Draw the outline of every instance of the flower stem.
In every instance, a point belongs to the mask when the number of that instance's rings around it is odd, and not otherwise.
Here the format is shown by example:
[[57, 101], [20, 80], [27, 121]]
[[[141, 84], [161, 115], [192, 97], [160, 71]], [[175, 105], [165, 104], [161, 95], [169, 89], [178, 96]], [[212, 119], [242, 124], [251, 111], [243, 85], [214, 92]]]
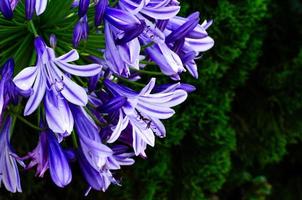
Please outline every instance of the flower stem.
[[[10, 136], [14, 135], [13, 134], [13, 133], [15, 126], [17, 118], [14, 114], [12, 117], [12, 122]], [[21, 108], [21, 105], [19, 100], [19, 104], [16, 108], [16, 112], [18, 113]]]
[[140, 87], [144, 87], [145, 85], [141, 83], [136, 83], [138, 82], [131, 81], [125, 78], [118, 76], [117, 78], [122, 81], [130, 84], [133, 85]]
[[77, 148], [78, 148], [78, 145], [76, 135], [74, 129], [71, 134], [74, 147]]
[[136, 72], [149, 75], [159, 76], [163, 76], [165, 75], [160, 72], [156, 72], [152, 71], [142, 70], [134, 68], [131, 67], [130, 69]]
[[39, 36], [36, 29], [32, 20], [29, 21], [29, 26], [32, 31], [32, 32], [36, 38], [37, 37]]
[[21, 121], [32, 128], [38, 130], [39, 131], [43, 131], [43, 129], [37, 126], [26, 120], [26, 119], [19, 115], [15, 115], [15, 117], [16, 117]]

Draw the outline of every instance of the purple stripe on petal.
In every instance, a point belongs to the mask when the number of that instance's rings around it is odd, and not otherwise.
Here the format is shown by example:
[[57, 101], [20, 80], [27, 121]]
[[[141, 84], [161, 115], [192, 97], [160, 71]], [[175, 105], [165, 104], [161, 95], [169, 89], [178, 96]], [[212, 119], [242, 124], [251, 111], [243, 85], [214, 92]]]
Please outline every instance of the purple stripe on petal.
[[81, 65], [77, 65], [61, 62], [55, 62], [57, 66], [68, 73], [72, 74], [73, 75], [85, 77], [91, 77], [99, 73], [102, 69], [101, 65], [97, 64]]
[[67, 160], [64, 153], [61, 148], [57, 140], [53, 134], [49, 132], [48, 136], [49, 150], [49, 164], [50, 174], [52, 179], [56, 185], [60, 187], [64, 187], [70, 183], [72, 178], [71, 170], [70, 168]]
[[100, 111], [106, 113], [108, 113], [116, 111], [119, 109], [126, 103], [127, 99], [127, 98], [122, 96], [119, 96], [115, 97], [109, 101], [107, 102], [99, 108]]
[[131, 30], [135, 29], [140, 23], [140, 21], [133, 15], [125, 11], [119, 9], [113, 8], [109, 8], [109, 6], [106, 10], [105, 15], [105, 19], [111, 24], [117, 28], [124, 31]]
[[46, 81], [44, 75], [41, 71], [40, 68], [38, 71], [37, 69], [37, 74], [38, 74], [33, 87], [33, 93], [28, 100], [26, 105], [25, 107], [24, 114], [25, 116], [29, 115], [35, 111], [40, 104], [44, 96], [46, 88]]
[[62, 134], [62, 135], [66, 136], [65, 132], [69, 133], [70, 134], [73, 129], [74, 120], [70, 110], [66, 101], [61, 95], [57, 96], [51, 91], [47, 91], [46, 93], [44, 106], [45, 106], [46, 115], [46, 119], [49, 127], [53, 132]]
[[71, 62], [75, 61], [79, 59], [79, 55], [77, 51], [74, 49], [65, 54], [55, 59], [55, 61], [66, 62]]
[[142, 104], [138, 103], [136, 107], [140, 111], [151, 117], [157, 118], [160, 119], [167, 119], [171, 117], [175, 114], [175, 111], [172, 109], [167, 107], [163, 107], [155, 105], [149, 104]]

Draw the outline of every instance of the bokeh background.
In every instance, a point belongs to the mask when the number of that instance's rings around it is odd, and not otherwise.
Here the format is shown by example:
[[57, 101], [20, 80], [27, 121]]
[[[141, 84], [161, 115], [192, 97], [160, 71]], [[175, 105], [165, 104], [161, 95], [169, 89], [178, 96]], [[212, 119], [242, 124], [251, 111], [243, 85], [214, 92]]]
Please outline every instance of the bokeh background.
[[[48, 174], [42, 179], [34, 177], [34, 170], [27, 172], [21, 171], [23, 194], [11, 194], [0, 188], [0, 199], [41, 200], [64, 199], [149, 200], [165, 199], [182, 200], [200, 200], [204, 199], [217, 200], [231, 199], [258, 200], [266, 199], [297, 200], [302, 199], [302, 36], [302, 0], [188, 0], [182, 2], [182, 15], [186, 16], [193, 11], [200, 11], [202, 19], [214, 19], [214, 23], [209, 32], [216, 42], [215, 47], [204, 55], [199, 62], [200, 79], [196, 80], [187, 75], [182, 77], [199, 89], [191, 95], [186, 103], [177, 108], [177, 114], [171, 119], [166, 121], [167, 129], [167, 138], [157, 140], [156, 148], [147, 150], [148, 160], [137, 159], [134, 166], [124, 168], [116, 176], [120, 178], [122, 186], [111, 186], [106, 193], [92, 191], [87, 198], [83, 196], [87, 186], [77, 167], [73, 166], [73, 183], [63, 190], [55, 187]], [[17, 150], [31, 151], [36, 144], [21, 144], [20, 140], [25, 141], [38, 136], [17, 123], [16, 134], [19, 141], [12, 141]]]

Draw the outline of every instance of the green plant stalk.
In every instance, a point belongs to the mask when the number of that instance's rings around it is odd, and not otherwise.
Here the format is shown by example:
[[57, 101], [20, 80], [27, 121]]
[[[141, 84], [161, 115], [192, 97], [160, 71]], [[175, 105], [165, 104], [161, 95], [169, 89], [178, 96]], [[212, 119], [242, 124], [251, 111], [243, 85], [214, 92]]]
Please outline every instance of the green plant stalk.
[[76, 135], [74, 129], [71, 134], [74, 147], [77, 148], [78, 148], [78, 144]]
[[32, 20], [30, 20], [28, 24], [29, 24], [29, 26], [33, 33], [35, 37], [38, 37], [39, 36], [36, 29]]

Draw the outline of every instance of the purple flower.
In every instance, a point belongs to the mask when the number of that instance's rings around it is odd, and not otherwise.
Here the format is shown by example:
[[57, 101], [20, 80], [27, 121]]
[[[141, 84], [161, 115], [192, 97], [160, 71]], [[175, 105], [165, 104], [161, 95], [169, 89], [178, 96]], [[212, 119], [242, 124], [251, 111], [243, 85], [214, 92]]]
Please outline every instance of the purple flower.
[[38, 16], [42, 14], [45, 10], [47, 6], [47, 1], [49, 0], [26, 0], [25, 3], [26, 18], [27, 20], [31, 20], [33, 16], [33, 15], [35, 11]]
[[129, 66], [137, 67], [138, 68], [140, 49], [140, 45], [137, 39], [135, 39], [128, 43], [123, 45], [117, 45], [114, 38], [114, 34], [112, 31], [112, 25], [111, 25], [107, 23], [105, 25], [105, 32], [106, 48], [104, 57], [107, 64], [111, 71], [116, 74], [121, 75], [128, 76], [130, 72], [129, 71]]
[[81, 17], [77, 24], [76, 24], [74, 28], [72, 42], [74, 47], [77, 48], [81, 40], [86, 40], [88, 37], [89, 28], [86, 14], [85, 16]]
[[98, 0], [98, 1], [95, 6], [95, 26], [97, 26], [101, 25], [102, 21], [103, 20], [106, 9], [107, 8], [109, 4], [108, 0]]
[[137, 14], [140, 13], [151, 18], [160, 20], [169, 19], [175, 16], [176, 16], [180, 9], [180, 6], [176, 3], [171, 3], [171, 0], [164, 0], [160, 1], [156, 0], [143, 0], [139, 1], [131, 0], [120, 0], [119, 2], [119, 6], [123, 9], [133, 14]]
[[37, 165], [37, 169], [36, 173], [39, 177], [43, 177], [45, 172], [49, 169], [51, 177], [53, 181], [56, 185], [60, 187], [64, 187], [70, 183], [72, 178], [71, 170], [69, 166], [67, 157], [61, 148], [55, 135], [50, 131], [46, 131], [41, 133], [39, 138], [39, 142], [36, 148], [26, 156], [21, 159], [31, 159], [31, 161], [27, 167], [27, 169], [31, 168]]
[[85, 89], [75, 83], [60, 70], [63, 70], [70, 74], [87, 77], [97, 75], [101, 70], [100, 65], [96, 64], [83, 65], [81, 66], [68, 63], [78, 60], [79, 56], [76, 50], [73, 50], [59, 57], [56, 57], [53, 49], [47, 47], [41, 37], [35, 38], [35, 45], [37, 53], [37, 61], [36, 66], [23, 69], [14, 79], [16, 86], [23, 90], [33, 88], [33, 93], [28, 100], [24, 111], [24, 115], [29, 115], [34, 112], [39, 105], [46, 93], [45, 103], [46, 117], [48, 125], [54, 132], [63, 134], [63, 136], [70, 134], [73, 126], [73, 120], [67, 102], [82, 106], [86, 105], [88, 101], [88, 97], [86, 93]]
[[17, 104], [19, 95], [25, 96], [29, 96], [30, 95], [32, 91], [31, 89], [27, 90], [22, 90], [17, 87], [14, 83], [12, 79], [13, 78], [14, 66], [14, 60], [9, 58], [0, 70], [1, 71], [0, 90], [0, 123], [2, 116], [3, 112], [7, 106], [12, 100], [14, 104]]
[[27, 20], [31, 20], [33, 16], [35, 8], [36, 0], [26, 0], [25, 3], [25, 8], [26, 18]]
[[79, 0], [79, 4], [78, 7], [79, 5], [78, 13], [79, 17], [84, 17], [87, 13], [89, 7], [90, 1], [91, 0]]
[[[198, 20], [198, 13], [195, 13], [187, 18], [179, 17], [178, 16], [170, 19], [166, 27], [165, 33], [167, 36], [166, 42], [171, 46], [173, 46], [174, 50], [180, 55], [182, 62], [194, 78], [198, 78], [198, 74], [197, 67], [195, 60], [200, 53], [208, 50], [214, 46], [214, 40], [207, 34], [206, 30], [212, 23], [212, 21], [204, 21], [201, 25], [197, 24]], [[181, 43], [178, 42], [181, 41]]]
[[198, 24], [200, 19], [199, 16], [199, 12], [196, 12], [192, 14], [187, 18], [188, 20], [180, 26], [174, 29], [166, 38], [165, 42], [168, 43], [174, 42], [178, 40], [182, 39], [186, 36], [193, 31]]
[[102, 169], [106, 162], [107, 157], [112, 155], [112, 150], [108, 147], [102, 143], [99, 133], [99, 131], [93, 120], [90, 118], [83, 108], [78, 106], [72, 105], [70, 105], [70, 107], [74, 116], [75, 122], [75, 126], [77, 133], [79, 137], [80, 145], [83, 153], [85, 157], [89, 163], [94, 169], [98, 171]]
[[10, 128], [12, 120], [9, 116], [8, 117], [5, 122], [1, 129], [0, 134], [0, 150], [1, 148], [0, 155], [0, 184], [3, 182], [4, 185], [7, 190], [14, 193], [17, 192], [22, 192], [20, 183], [19, 170], [18, 172], [17, 162], [24, 167], [24, 164], [14, 152], [10, 144]]
[[128, 147], [124, 145], [116, 145], [112, 147], [113, 155], [107, 158], [106, 167], [111, 170], [117, 170], [121, 168], [120, 166], [126, 166], [133, 165], [135, 161], [134, 160], [132, 157], [136, 155], [132, 152], [129, 152], [129, 147]]
[[37, 165], [36, 174], [36, 176], [43, 177], [45, 172], [46, 172], [49, 167], [49, 160], [48, 149], [47, 132], [42, 132], [39, 137], [39, 141], [37, 146], [36, 147], [33, 151], [28, 153], [25, 157], [22, 158], [22, 160], [31, 159], [30, 163], [27, 165], [26, 169], [30, 169]]
[[115, 145], [117, 146], [113, 146], [112, 151], [113, 149], [114, 154], [108, 157], [106, 163], [106, 164], [102, 169], [98, 170], [96, 170], [93, 166], [92, 167], [84, 154], [81, 149], [79, 149], [78, 154], [78, 161], [82, 172], [85, 178], [89, 185], [89, 187], [85, 195], [87, 196], [90, 190], [93, 189], [97, 190], [101, 190], [105, 192], [111, 183], [118, 185], [120, 184], [117, 181], [113, 176], [110, 170], [115, 170], [120, 169], [121, 164], [122, 165], [131, 165], [135, 162], [134, 161], [131, 157], [135, 155], [132, 153], [128, 153], [128, 147], [127, 147], [123, 145]]
[[69, 166], [68, 161], [58, 142], [57, 138], [53, 135], [55, 134], [48, 133], [48, 141], [49, 161], [50, 175], [55, 184], [60, 187], [63, 187], [67, 185], [71, 182], [72, 176], [71, 170]]
[[[174, 89], [180, 89], [185, 91], [189, 93], [194, 92], [196, 89], [196, 87], [192, 85], [183, 83], [180, 83], [177, 88]], [[160, 92], [165, 90], [170, 87], [174, 85], [175, 84], [162, 84], [164, 85], [155, 86], [153, 90], [151, 91], [156, 92]]]
[[50, 40], [50, 45], [54, 50], [57, 44], [57, 39], [55, 35], [53, 34], [51, 34], [50, 37], [49, 42]]
[[143, 154], [147, 144], [154, 147], [155, 138], [153, 133], [161, 137], [165, 137], [165, 129], [160, 119], [166, 119], [172, 117], [175, 112], [170, 108], [183, 102], [187, 97], [187, 93], [183, 90], [177, 89], [179, 84], [175, 84], [158, 93], [151, 93], [155, 85], [155, 80], [154, 78], [138, 93], [130, 89], [107, 80], [103, 81], [105, 85], [114, 96], [120, 96], [128, 98], [124, 105], [117, 109], [118, 115], [118, 121], [116, 125], [113, 129], [112, 135], [110, 137], [107, 142], [112, 143], [116, 141], [120, 136], [122, 131], [129, 125], [132, 127], [132, 145], [136, 155]]
[[78, 160], [82, 173], [89, 185], [89, 188], [85, 195], [86, 196], [87, 196], [89, 192], [93, 187], [93, 189], [98, 190], [106, 191], [110, 184], [112, 183], [117, 184], [117, 182], [112, 175], [109, 169], [96, 170], [96, 169], [92, 167], [87, 159], [81, 150], [79, 148], [78, 155]]
[[[150, 57], [150, 59], [154, 61], [160, 68], [163, 74], [170, 76], [175, 79], [178, 80], [180, 79], [178, 74], [179, 74], [186, 70], [184, 69], [183, 64], [179, 56], [173, 51], [164, 43], [158, 43], [146, 48], [146, 52]], [[146, 45], [151, 42], [145, 42], [149, 40], [145, 40], [144, 43]]]
[[8, 19], [14, 18], [13, 17], [13, 11], [16, 6], [18, 2], [18, 0], [1, 0], [0, 3], [0, 10], [4, 17]]
[[105, 18], [107, 21], [118, 29], [124, 31], [133, 30], [141, 23], [137, 17], [123, 10], [119, 10], [121, 9], [107, 7], [107, 8], [105, 12]]

